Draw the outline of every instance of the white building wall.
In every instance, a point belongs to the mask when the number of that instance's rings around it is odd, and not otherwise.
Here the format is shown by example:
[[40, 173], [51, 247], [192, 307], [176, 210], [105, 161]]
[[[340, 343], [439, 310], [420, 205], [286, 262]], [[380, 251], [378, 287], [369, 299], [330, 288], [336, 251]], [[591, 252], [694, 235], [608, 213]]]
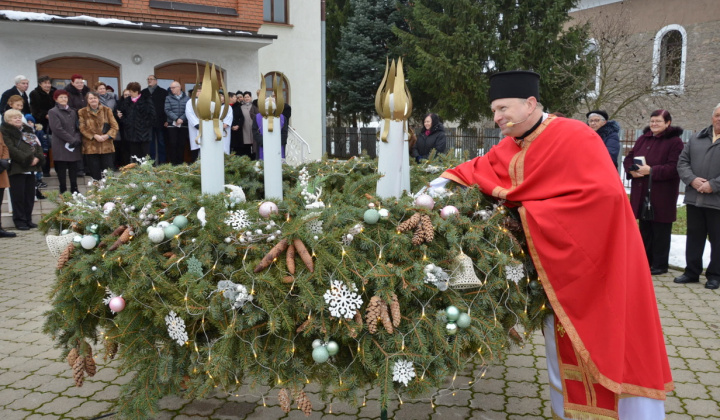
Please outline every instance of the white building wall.
[[[289, 1], [289, 25], [263, 24], [257, 33], [275, 35], [279, 37], [270, 45], [259, 50], [259, 67], [262, 74], [274, 71], [284, 72], [289, 82], [290, 98], [289, 102], [292, 107], [291, 125], [310, 146], [310, 158], [315, 159], [322, 157], [322, 92], [321, 67], [321, 15], [320, 2], [298, 1]], [[256, 80], [259, 85], [260, 75], [256, 74]]]
[[[100, 58], [120, 66], [120, 86], [125, 87], [129, 82], [137, 81], [145, 88], [147, 76], [154, 73], [154, 67], [168, 63], [197, 60], [213, 62], [227, 71], [226, 87], [234, 90], [259, 88], [258, 65], [258, 49], [271, 43], [272, 39], [209, 36], [83, 26], [3, 21], [0, 25], [0, 55], [3, 59], [3, 64], [0, 68], [0, 91], [13, 87], [12, 78], [21, 73], [30, 79], [30, 91], [37, 86], [37, 62], [53, 58], [75, 56]], [[134, 64], [131, 58], [138, 54], [143, 58], [140, 64]], [[76, 71], [82, 75], [82, 68]]]

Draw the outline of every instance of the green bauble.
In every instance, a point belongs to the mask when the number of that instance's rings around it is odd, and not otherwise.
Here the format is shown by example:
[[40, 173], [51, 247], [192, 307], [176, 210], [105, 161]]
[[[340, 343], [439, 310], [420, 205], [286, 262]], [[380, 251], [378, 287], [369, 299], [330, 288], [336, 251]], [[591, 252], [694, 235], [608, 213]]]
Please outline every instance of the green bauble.
[[540, 283], [536, 280], [531, 280], [528, 285], [530, 289], [534, 291], [538, 291], [541, 290], [542, 287]]
[[446, 330], [447, 334], [452, 336], [457, 334], [457, 326], [456, 324], [451, 322], [446, 325]]
[[452, 305], [446, 308], [446, 314], [448, 321], [453, 322], [457, 321], [460, 315], [460, 310], [456, 307]]
[[99, 244], [101, 241], [100, 235], [96, 233], [94, 233], [90, 236], [92, 236], [97, 240], [95, 241]]
[[326, 347], [329, 355], [332, 356], [336, 355], [339, 351], [339, 345], [334, 341], [329, 341]]
[[380, 218], [380, 216], [379, 212], [375, 209], [369, 209], [365, 211], [364, 216], [364, 221], [369, 224], [374, 224], [378, 222]]
[[461, 313], [459, 317], [456, 322], [457, 326], [460, 328], [466, 328], [470, 326], [471, 322], [471, 317], [466, 313]]
[[164, 228], [164, 232], [165, 236], [166, 239], [170, 239], [179, 234], [180, 230], [176, 225], [172, 224]]
[[98, 225], [96, 224], [92, 224], [87, 228], [88, 232], [93, 233], [97, 233], [98, 227]]
[[317, 363], [322, 363], [326, 362], [329, 358], [329, 353], [326, 347], [324, 346], [318, 346], [313, 350], [312, 354], [313, 360]]
[[188, 226], [188, 220], [186, 216], [182, 215], [178, 215], [173, 219], [172, 224], [176, 226], [181, 230]]

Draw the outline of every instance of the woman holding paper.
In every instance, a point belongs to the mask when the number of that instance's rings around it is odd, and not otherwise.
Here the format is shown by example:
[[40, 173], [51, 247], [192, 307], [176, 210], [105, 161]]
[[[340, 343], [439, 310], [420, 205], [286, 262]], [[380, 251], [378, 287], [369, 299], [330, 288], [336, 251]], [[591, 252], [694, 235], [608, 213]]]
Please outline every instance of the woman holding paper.
[[81, 134], [78, 128], [78, 121], [77, 112], [68, 106], [68, 102], [69, 96], [67, 90], [59, 89], [54, 92], [53, 97], [57, 105], [48, 112], [48, 116], [49, 124], [53, 134], [51, 141], [55, 169], [58, 177], [60, 194], [67, 192], [66, 181], [66, 175], [69, 171], [70, 185], [71, 192], [78, 192], [77, 181], [77, 163], [82, 159], [81, 146], [82, 141]]
[[[676, 204], [679, 193], [679, 176], [677, 170], [678, 159], [683, 147], [683, 143], [679, 136], [683, 133], [683, 128], [671, 126], [671, 114], [665, 110], [656, 110], [650, 114], [649, 126], [645, 128], [632, 149], [623, 160], [627, 178], [632, 179], [631, 190], [631, 205], [635, 216], [639, 221], [639, 225], [652, 275], [667, 273], [670, 247], [672, 223], [676, 220]], [[643, 211], [647, 197], [653, 212]]]
[[86, 96], [87, 106], [78, 111], [79, 127], [82, 137], [82, 152], [86, 159], [88, 172], [94, 180], [101, 180], [103, 170], [113, 167], [114, 154], [115, 150], [113, 140], [116, 136], [119, 128], [112, 111], [109, 107], [100, 104], [100, 93], [91, 90]]

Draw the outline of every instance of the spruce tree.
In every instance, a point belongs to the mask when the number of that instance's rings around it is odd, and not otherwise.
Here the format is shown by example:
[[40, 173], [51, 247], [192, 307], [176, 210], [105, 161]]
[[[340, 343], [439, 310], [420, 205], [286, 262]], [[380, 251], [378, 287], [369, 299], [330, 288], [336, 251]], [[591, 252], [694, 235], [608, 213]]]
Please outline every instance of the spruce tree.
[[330, 94], [337, 102], [333, 105], [338, 109], [337, 114], [354, 126], [360, 121], [368, 122], [375, 112], [374, 97], [385, 68], [386, 58], [391, 55], [397, 39], [393, 32], [392, 27], [404, 27], [404, 21], [398, 9], [400, 2], [393, 0], [350, 0], [352, 11], [346, 25], [341, 30], [341, 37], [332, 65], [337, 68], [337, 76], [329, 81]]
[[[133, 375], [123, 386], [117, 408], [121, 418], [143, 419], [154, 415], [161, 397], [180, 393], [187, 398], [200, 398], [216, 391], [231, 393], [244, 383], [271, 387], [264, 398], [276, 398], [288, 410], [290, 398], [307, 414], [312, 408], [302, 389], [309, 383], [319, 383], [323, 397], [333, 395], [359, 405], [368, 385], [380, 389], [382, 407], [399, 393], [431, 402], [436, 389], [469, 387], [449, 380], [472, 360], [489, 365], [539, 325], [546, 310], [545, 299], [526, 249], [521, 224], [501, 203], [487, 199], [477, 188], [452, 188], [429, 209], [410, 196], [382, 200], [374, 195], [378, 162], [361, 157], [342, 162], [323, 160], [296, 168], [283, 166], [284, 201], [276, 203], [277, 212], [263, 200], [263, 165], [243, 157], [226, 157], [226, 183], [243, 187], [246, 202], [236, 194], [200, 195], [199, 165], [154, 167], [148, 163], [129, 169], [82, 195], [53, 196], [59, 206], [43, 220], [41, 228], [50, 234], [48, 244], [67, 239], [72, 242], [60, 261], [44, 329], [75, 363], [105, 343], [106, 357], [119, 359], [119, 371]], [[417, 191], [438, 175], [439, 161], [432, 159], [411, 167], [412, 190]], [[83, 370], [73, 364], [76, 383], [83, 384]], [[449, 155], [443, 158], [442, 167], [460, 163]]]
[[489, 0], [480, 2], [471, 0], [417, 0], [403, 12], [409, 20], [408, 30], [396, 29], [406, 60], [408, 80], [418, 115], [428, 111], [437, 113], [447, 120], [455, 120], [464, 125], [478, 121], [490, 114], [488, 96], [489, 76], [496, 72], [520, 69], [533, 70], [541, 74], [540, 100], [547, 109], [570, 114], [575, 111], [584, 91], [584, 79], [594, 71], [593, 59], [585, 54], [588, 44], [587, 25], [566, 27], [569, 20], [568, 12], [578, 0]]

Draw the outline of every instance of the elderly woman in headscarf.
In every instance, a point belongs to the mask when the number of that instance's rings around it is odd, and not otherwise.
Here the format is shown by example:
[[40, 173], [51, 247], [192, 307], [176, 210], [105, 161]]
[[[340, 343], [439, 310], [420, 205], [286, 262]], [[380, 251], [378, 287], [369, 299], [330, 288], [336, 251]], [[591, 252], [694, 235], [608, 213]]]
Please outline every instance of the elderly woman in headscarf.
[[8, 172], [10, 182], [11, 200], [13, 211], [13, 221], [17, 230], [28, 230], [37, 226], [32, 220], [32, 213], [35, 197], [35, 177], [34, 172], [41, 171], [45, 159], [40, 142], [30, 129], [24, 126], [22, 112], [12, 109], [5, 112], [2, 125], [0, 127], [0, 132], [8, 149], [11, 162]]

